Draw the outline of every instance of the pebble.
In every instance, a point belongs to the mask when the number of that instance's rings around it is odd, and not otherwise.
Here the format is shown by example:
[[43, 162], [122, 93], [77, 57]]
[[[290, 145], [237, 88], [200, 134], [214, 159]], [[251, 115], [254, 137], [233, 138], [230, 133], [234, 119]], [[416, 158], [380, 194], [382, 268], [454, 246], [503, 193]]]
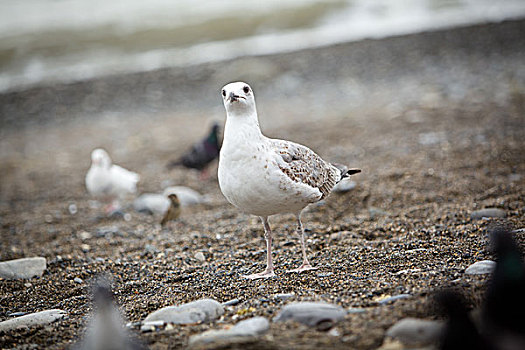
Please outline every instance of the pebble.
[[469, 266], [465, 271], [466, 274], [473, 275], [484, 274], [488, 274], [492, 273], [495, 268], [496, 264], [496, 262], [495, 261], [487, 260], [483, 260], [475, 263]]
[[412, 296], [409, 294], [398, 294], [400, 295], [390, 296], [385, 298], [377, 301], [379, 305], [380, 304], [383, 305], [391, 302], [394, 301], [402, 299], [410, 298]]
[[249, 339], [266, 333], [269, 329], [269, 321], [263, 317], [254, 317], [252, 318], [241, 321], [234, 326], [228, 329], [218, 330], [211, 330], [190, 337], [189, 341], [189, 345], [192, 346], [199, 344], [206, 344], [221, 341], [233, 342], [237, 343], [247, 338]]
[[281, 293], [283, 294], [278, 294], [274, 295], [274, 298], [280, 300], [287, 300], [292, 298], [295, 297], [295, 294], [291, 293]]
[[188, 206], [198, 204], [207, 203], [209, 200], [198, 192], [188, 187], [182, 186], [171, 186], [164, 189], [163, 195], [166, 197], [170, 194], [176, 194], [180, 202], [181, 206]]
[[170, 205], [170, 200], [165, 195], [152, 193], [145, 193], [137, 197], [133, 202], [133, 207], [136, 211], [158, 215], [163, 215], [168, 209]]
[[223, 303], [224, 306], [232, 306], [236, 305], [240, 303], [240, 299], [236, 298], [231, 300], [230, 300]]
[[206, 260], [204, 254], [201, 252], [197, 252], [195, 255], [195, 257], [198, 261], [203, 262]]
[[68, 315], [65, 311], [57, 309], [51, 309], [53, 310], [48, 310], [30, 314], [18, 317], [1, 322], [0, 323], [0, 330], [5, 332], [9, 331], [14, 330], [21, 327], [29, 327], [41, 325], [45, 325], [56, 321], [64, 318]]
[[161, 321], [177, 324], [189, 324], [213, 321], [224, 313], [224, 308], [220, 303], [212, 299], [202, 299], [178, 306], [171, 306], [160, 309], [148, 315], [144, 321], [145, 322], [158, 321], [163, 320]]
[[78, 238], [79, 238], [83, 241], [87, 240], [92, 238], [92, 234], [86, 231], [81, 231], [77, 234]]
[[486, 208], [481, 210], [473, 211], [470, 216], [472, 220], [473, 219], [492, 218], [503, 218], [506, 216], [506, 212], [503, 210], [496, 208]]
[[344, 318], [346, 311], [339, 306], [321, 302], [298, 302], [286, 305], [274, 319], [274, 321], [282, 321], [293, 320], [312, 327], [314, 326], [321, 327], [326, 330], [331, 328], [334, 324]]
[[75, 203], [73, 203], [68, 206], [68, 210], [71, 215], [75, 215], [78, 211], [78, 209]]
[[87, 244], [81, 244], [81, 246], [80, 246], [82, 251], [85, 253], [90, 251], [91, 247]]
[[357, 184], [356, 183], [356, 182], [351, 180], [348, 178], [346, 178], [337, 183], [332, 190], [332, 192], [339, 193], [344, 193], [349, 191], [355, 188]]
[[41, 257], [31, 257], [0, 262], [0, 277], [7, 279], [29, 279], [33, 277], [41, 277], [43, 273], [47, 266], [45, 258]]
[[75, 277], [73, 281], [78, 284], [84, 283], [83, 282], [83, 280], [81, 278], [77, 277]]
[[347, 311], [350, 314], [359, 314], [364, 313], [368, 310], [364, 308], [356, 308], [350, 307], [352, 308], [348, 308]]
[[410, 347], [424, 346], [436, 343], [439, 339], [445, 324], [441, 321], [435, 321], [412, 318], [404, 318], [397, 322], [386, 331], [386, 336], [393, 338], [402, 342], [405, 346]]

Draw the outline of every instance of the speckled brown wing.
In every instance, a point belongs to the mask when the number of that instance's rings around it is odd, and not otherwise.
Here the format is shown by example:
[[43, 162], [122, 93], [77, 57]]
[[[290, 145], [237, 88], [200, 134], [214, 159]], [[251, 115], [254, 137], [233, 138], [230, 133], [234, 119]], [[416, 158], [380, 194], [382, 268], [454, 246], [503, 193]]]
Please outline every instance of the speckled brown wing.
[[285, 162], [279, 163], [280, 170], [295, 182], [302, 183], [307, 185], [313, 188], [317, 188], [322, 194], [321, 199], [325, 198], [330, 193], [332, 189], [341, 178], [341, 173], [339, 169], [324, 160], [310, 149], [304, 146], [288, 141], [272, 139], [271, 142], [274, 149], [282, 158]]

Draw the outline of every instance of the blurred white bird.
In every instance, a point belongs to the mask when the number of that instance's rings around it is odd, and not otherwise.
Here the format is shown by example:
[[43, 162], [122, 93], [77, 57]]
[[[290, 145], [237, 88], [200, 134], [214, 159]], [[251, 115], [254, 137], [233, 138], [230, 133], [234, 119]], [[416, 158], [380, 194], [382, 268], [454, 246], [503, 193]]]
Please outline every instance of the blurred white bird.
[[112, 163], [110, 156], [104, 149], [94, 149], [91, 155], [92, 163], [85, 180], [88, 192], [93, 196], [98, 197], [111, 203], [106, 208], [106, 213], [110, 213], [120, 208], [119, 199], [129, 193], [136, 193], [137, 189], [137, 184], [140, 179], [139, 175]]

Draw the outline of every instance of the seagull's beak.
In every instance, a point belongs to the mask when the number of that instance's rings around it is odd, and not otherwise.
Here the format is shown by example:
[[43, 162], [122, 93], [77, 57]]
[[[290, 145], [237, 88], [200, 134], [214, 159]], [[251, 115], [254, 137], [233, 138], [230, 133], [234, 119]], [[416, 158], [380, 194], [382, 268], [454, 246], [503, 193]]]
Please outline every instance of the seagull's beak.
[[231, 102], [229, 103], [232, 103], [239, 100], [240, 99], [246, 99], [245, 97], [237, 95], [233, 92], [230, 92], [230, 93], [227, 100]]
[[236, 95], [232, 92], [230, 92], [228, 99], [230, 102], [234, 102], [238, 100], [239, 96]]

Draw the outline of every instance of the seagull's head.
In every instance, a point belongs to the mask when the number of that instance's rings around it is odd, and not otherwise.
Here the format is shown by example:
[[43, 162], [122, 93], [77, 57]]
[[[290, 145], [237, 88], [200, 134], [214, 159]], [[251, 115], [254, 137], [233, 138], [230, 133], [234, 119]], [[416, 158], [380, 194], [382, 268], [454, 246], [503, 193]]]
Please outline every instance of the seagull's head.
[[91, 154], [92, 163], [93, 165], [105, 168], [109, 168], [111, 164], [111, 159], [108, 153], [103, 149], [98, 148], [98, 149], [93, 150]]
[[251, 88], [247, 83], [241, 82], [236, 82], [227, 84], [223, 87], [221, 93], [223, 100], [224, 105], [226, 109], [229, 114], [250, 114], [255, 113], [255, 101], [254, 94]]

